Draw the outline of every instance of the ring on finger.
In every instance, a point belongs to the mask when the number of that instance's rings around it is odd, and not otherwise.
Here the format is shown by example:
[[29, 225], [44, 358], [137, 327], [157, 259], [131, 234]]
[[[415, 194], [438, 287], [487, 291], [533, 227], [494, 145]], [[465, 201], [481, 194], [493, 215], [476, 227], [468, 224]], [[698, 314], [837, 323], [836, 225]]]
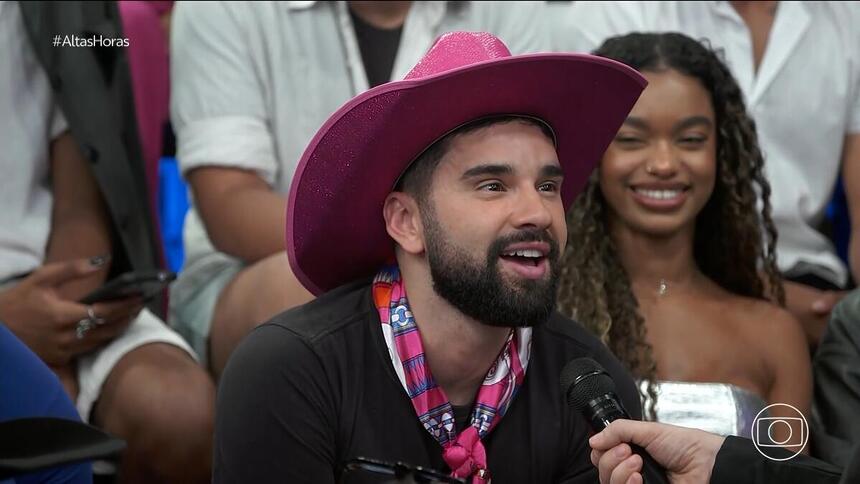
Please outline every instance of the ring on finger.
[[91, 306], [87, 306], [87, 310], [88, 318], [94, 325], [99, 326], [103, 325], [107, 321], [103, 318], [98, 318], [95, 313], [94, 307], [90, 305]]
[[89, 317], [79, 320], [75, 328], [76, 339], [80, 340], [83, 339], [89, 331], [95, 327], [94, 323]]

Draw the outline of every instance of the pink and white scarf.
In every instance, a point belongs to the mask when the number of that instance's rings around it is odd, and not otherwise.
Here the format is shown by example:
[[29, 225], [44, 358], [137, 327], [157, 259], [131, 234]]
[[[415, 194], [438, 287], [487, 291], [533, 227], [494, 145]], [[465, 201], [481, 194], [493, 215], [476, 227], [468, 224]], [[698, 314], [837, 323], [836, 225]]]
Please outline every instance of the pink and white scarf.
[[373, 282], [373, 298], [380, 315], [383, 332], [392, 362], [400, 381], [411, 400], [419, 420], [443, 448], [443, 458], [452, 470], [452, 477], [472, 478], [473, 484], [484, 484], [489, 482], [485, 448], [481, 441], [495, 426], [505, 413], [523, 382], [531, 348], [531, 328], [519, 328], [512, 332], [498, 358], [489, 370], [478, 393], [469, 426], [458, 435], [456, 431], [453, 408], [442, 388], [437, 385], [426, 362], [418, 327], [410, 310], [405, 288], [401, 280], [398, 265], [385, 266], [376, 276]]

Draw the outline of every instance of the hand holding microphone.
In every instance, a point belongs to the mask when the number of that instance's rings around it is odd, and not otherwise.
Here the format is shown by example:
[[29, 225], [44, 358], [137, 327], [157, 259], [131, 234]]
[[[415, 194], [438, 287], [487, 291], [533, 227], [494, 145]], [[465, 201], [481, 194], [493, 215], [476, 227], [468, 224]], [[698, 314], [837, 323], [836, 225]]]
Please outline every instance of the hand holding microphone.
[[[578, 358], [568, 363], [563, 369], [560, 376], [560, 382], [562, 393], [571, 407], [582, 414], [596, 432], [600, 432], [609, 427], [613, 421], [630, 418], [615, 392], [615, 386], [610, 374], [591, 358]], [[621, 439], [598, 451], [603, 453], [596, 457], [592, 453], [592, 462], [599, 468], [601, 484], [628, 484], [632, 483], [659, 484], [668, 483], [665, 471], [639, 444], [638, 440], [629, 440], [629, 447]], [[605, 453], [610, 447], [615, 447], [610, 455]]]
[[642, 483], [641, 462], [631, 451], [627, 443], [635, 444], [642, 447], [656, 462], [665, 467], [671, 484], [697, 484], [710, 482], [712, 472], [717, 454], [723, 443], [724, 437], [698, 430], [657, 423], [628, 420], [617, 420], [610, 424], [606, 429], [592, 437], [589, 442], [592, 448], [592, 462], [599, 470], [601, 484], [627, 484]]

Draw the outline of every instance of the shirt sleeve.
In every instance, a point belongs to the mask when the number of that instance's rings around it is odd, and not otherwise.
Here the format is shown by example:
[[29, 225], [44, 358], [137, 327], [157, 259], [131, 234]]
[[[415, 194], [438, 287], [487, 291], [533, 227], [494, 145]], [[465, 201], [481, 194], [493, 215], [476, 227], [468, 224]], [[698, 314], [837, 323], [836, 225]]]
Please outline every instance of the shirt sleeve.
[[[855, 49], [853, 52], [853, 70], [852, 74], [853, 84], [852, 89], [849, 90], [850, 94], [846, 104], [849, 109], [846, 128], [846, 135], [860, 134], [860, 57]], [[839, 6], [848, 10], [843, 15], [844, 24], [842, 28], [850, 32], [851, 38], [847, 45], [860, 45], [860, 26], [857, 25], [860, 20], [860, 5], [854, 4], [847, 4]]]
[[[757, 451], [751, 440], [733, 436], [728, 436], [716, 456], [710, 484], [730, 484], [777, 483], [791, 484], [796, 483], [839, 484], [841, 471], [835, 467], [822, 461], [803, 455], [799, 455], [784, 461], [774, 461], [766, 458]], [[790, 452], [784, 451], [786, 457], [792, 456]]]
[[855, 83], [853, 91], [853, 99], [849, 99], [850, 106], [851, 106], [849, 114], [847, 129], [846, 133], [850, 135], [856, 134], [860, 134], [860, 65], [855, 71]]
[[50, 125], [50, 139], [52, 141], [69, 129], [68, 124], [63, 112], [58, 103], [55, 102], [54, 105], [51, 116]]
[[278, 172], [278, 167], [265, 99], [266, 88], [258, 64], [264, 60], [256, 58], [252, 48], [253, 4], [222, 2], [177, 2], [172, 18], [171, 43], [171, 117], [177, 139], [177, 157], [184, 174], [200, 166], [214, 166], [233, 167], [256, 171], [268, 184], [273, 184]]
[[304, 340], [280, 326], [264, 325], [254, 330], [233, 354], [219, 384], [216, 419], [213, 483], [334, 483], [336, 411], [332, 402], [332, 391], [325, 388], [326, 378], [322, 363]]

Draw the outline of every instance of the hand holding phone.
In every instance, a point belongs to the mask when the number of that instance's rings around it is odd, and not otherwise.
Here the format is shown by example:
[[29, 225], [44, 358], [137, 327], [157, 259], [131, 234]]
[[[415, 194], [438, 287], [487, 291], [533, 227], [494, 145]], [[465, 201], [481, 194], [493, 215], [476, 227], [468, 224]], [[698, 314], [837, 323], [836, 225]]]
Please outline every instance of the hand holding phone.
[[80, 300], [82, 304], [90, 304], [134, 297], [139, 297], [145, 300], [155, 296], [165, 289], [176, 277], [175, 273], [169, 271], [157, 270], [145, 272], [131, 272], [125, 273], [106, 283]]

